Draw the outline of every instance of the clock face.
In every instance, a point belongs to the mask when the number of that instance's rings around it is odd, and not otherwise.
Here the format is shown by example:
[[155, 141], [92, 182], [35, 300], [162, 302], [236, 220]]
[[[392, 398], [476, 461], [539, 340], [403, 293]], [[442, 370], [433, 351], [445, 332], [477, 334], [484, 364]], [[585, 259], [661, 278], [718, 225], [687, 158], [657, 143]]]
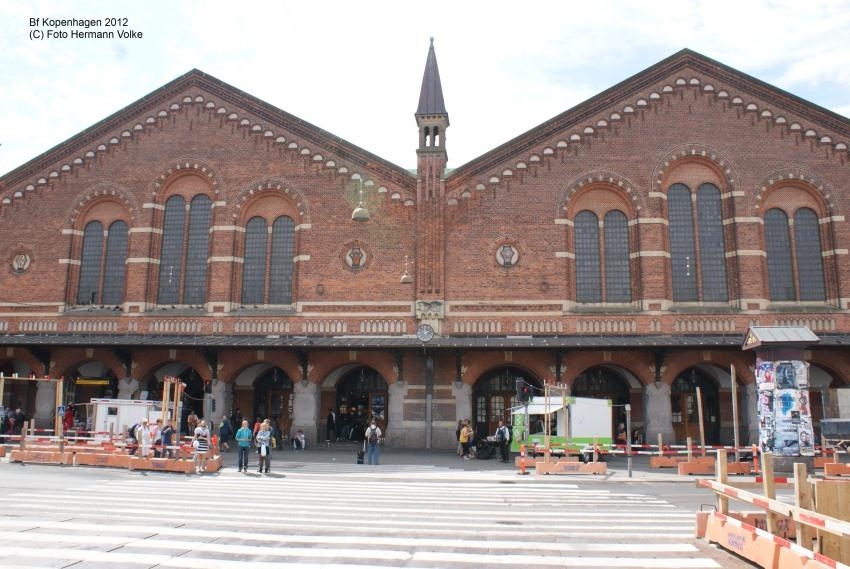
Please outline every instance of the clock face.
[[423, 342], [428, 342], [433, 338], [434, 334], [434, 330], [430, 325], [426, 324], [421, 324], [417, 329], [416, 335], [419, 340]]

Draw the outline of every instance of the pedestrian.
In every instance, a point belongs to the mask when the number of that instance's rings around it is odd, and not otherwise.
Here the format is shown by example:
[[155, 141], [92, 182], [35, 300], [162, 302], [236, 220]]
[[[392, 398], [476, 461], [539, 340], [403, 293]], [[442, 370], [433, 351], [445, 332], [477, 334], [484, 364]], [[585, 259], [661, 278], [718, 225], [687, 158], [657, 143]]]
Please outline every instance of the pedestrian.
[[271, 460], [271, 429], [268, 422], [264, 421], [261, 425], [259, 430], [255, 438], [256, 442], [259, 459], [259, 465], [258, 472], [263, 473], [261, 472], [269, 473]]
[[197, 428], [199, 423], [199, 419], [194, 410], [191, 410], [187, 418], [187, 435], [194, 436], [195, 429]]
[[196, 472], [201, 472], [205, 471], [209, 451], [211, 447], [211, 436], [210, 431], [204, 420], [200, 420], [194, 431], [193, 439], [194, 457]]
[[162, 451], [161, 457], [162, 456], [169, 458], [173, 458], [174, 454], [171, 448], [168, 448], [172, 445], [175, 432], [171, 419], [168, 419], [165, 425], [160, 432], [160, 436]]
[[336, 421], [336, 414], [333, 408], [328, 408], [328, 414], [326, 420], [326, 442], [330, 442], [335, 440], [338, 441], [339, 439], [338, 429]]
[[461, 430], [460, 437], [459, 439], [462, 447], [462, 455], [464, 459], [468, 460], [470, 457], [470, 443], [472, 442], [473, 432], [468, 419], [466, 420]]
[[153, 455], [156, 459], [162, 456], [161, 451], [161, 443], [162, 419], [157, 419], [155, 423], [151, 425], [150, 430], [150, 436], [152, 443], [153, 447]]
[[69, 404], [66, 408], [62, 421], [63, 425], [63, 430], [66, 432], [72, 430], [74, 425], [74, 412], [73, 405]]
[[306, 447], [306, 437], [303, 431], [299, 429], [295, 434], [292, 439], [293, 446], [293, 450], [304, 450]]
[[253, 427], [253, 434], [254, 438], [258, 434], [261, 427], [263, 421], [261, 417], [256, 417], [255, 420]]
[[136, 433], [136, 438], [139, 444], [140, 451], [139, 455], [143, 458], [147, 458], [151, 451], [151, 444], [152, 442], [150, 425], [148, 419], [144, 417]]
[[369, 427], [368, 426], [365, 432], [365, 440], [366, 452], [369, 465], [379, 465], [380, 449], [380, 445], [382, 434], [381, 430], [377, 425], [373, 417]]
[[253, 439], [253, 435], [247, 420], [243, 420], [241, 427], [236, 433], [235, 437], [238, 447], [239, 454], [238, 459], [238, 471], [247, 473], [248, 465], [249, 450]]
[[231, 425], [226, 415], [223, 415], [220, 422], [219, 427], [219, 438], [221, 446], [224, 451], [229, 451], [229, 442], [232, 430]]
[[457, 426], [456, 432], [457, 448], [457, 454], [459, 457], [463, 457], [463, 448], [460, 439], [461, 431], [463, 428], [463, 420], [459, 420]]
[[500, 420], [498, 430], [497, 428], [496, 436], [499, 446], [501, 457], [501, 461], [505, 463], [509, 463], [509, 446], [511, 437], [510, 431], [503, 421]]

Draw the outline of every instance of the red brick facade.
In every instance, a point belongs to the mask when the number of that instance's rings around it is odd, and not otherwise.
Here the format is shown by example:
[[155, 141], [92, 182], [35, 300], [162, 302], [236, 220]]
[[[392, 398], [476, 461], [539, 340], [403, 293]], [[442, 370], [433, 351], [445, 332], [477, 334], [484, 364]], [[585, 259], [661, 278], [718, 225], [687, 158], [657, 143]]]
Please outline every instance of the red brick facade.
[[[471, 385], [473, 403], [482, 395], [480, 379], [505, 368], [539, 384], [605, 376], [621, 382], [637, 429], [645, 427], [643, 386], [696, 377], [694, 370], [715, 386], [715, 440], [729, 442], [731, 429], [729, 365], [735, 364], [740, 385], [752, 384], [752, 355], [740, 352], [742, 336], [750, 325], [806, 325], [823, 339], [810, 353], [815, 390], [847, 385], [850, 360], [841, 342], [848, 330], [849, 232], [845, 217], [850, 197], [850, 121], [690, 51], [682, 51], [453, 171], [445, 172], [445, 152], [452, 147], [447, 115], [433, 115], [419, 125], [441, 125], [439, 148], [419, 145], [416, 175], [198, 71], [188, 73], [3, 177], [0, 210], [0, 369], [5, 373], [131, 377], [153, 387], [165, 372], [233, 386], [225, 400], [248, 414], [267, 414], [251, 382], [276, 367], [296, 389], [295, 401], [313, 406], [291, 424], [321, 433], [327, 406], [337, 406], [336, 383], [361, 368], [377, 372], [387, 385], [389, 400], [383, 421], [395, 445], [448, 447], [453, 445], [456, 420], [478, 415], [460, 386]], [[694, 192], [705, 183], [719, 189], [726, 301], [706, 301], [708, 285], [697, 283], [696, 300], [675, 301], [668, 190], [679, 183]], [[166, 200], [179, 194], [187, 203], [200, 194], [212, 203], [202, 304], [159, 304]], [[576, 215], [590, 211], [601, 221], [613, 210], [627, 218], [629, 302], [578, 302]], [[816, 213], [825, 294], [818, 300], [801, 299], [803, 259], [790, 255], [799, 298], [780, 301], [771, 298], [764, 213], [778, 208], [792, 220], [801, 207]], [[271, 223], [283, 215], [295, 222], [291, 305], [243, 304], [246, 223], [257, 216]], [[129, 227], [123, 302], [111, 305], [78, 302], [85, 228], [94, 220], [107, 228], [120, 219]], [[4, 404], [35, 409], [34, 387], [7, 387]], [[438, 335], [426, 345], [413, 336], [419, 324], [430, 324]], [[369, 222], [351, 221], [360, 200], [370, 213]], [[295, 385], [315, 385], [318, 396], [302, 400]], [[414, 283], [399, 282], [408, 268]], [[674, 424], [677, 439], [687, 433]]]

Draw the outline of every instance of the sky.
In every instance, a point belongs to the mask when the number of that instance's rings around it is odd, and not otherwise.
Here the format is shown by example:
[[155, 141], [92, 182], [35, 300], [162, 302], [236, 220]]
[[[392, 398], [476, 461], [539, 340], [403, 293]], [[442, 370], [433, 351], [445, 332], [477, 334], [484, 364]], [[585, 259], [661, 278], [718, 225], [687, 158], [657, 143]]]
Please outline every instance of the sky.
[[[277, 1], [155, 0], [135, 1], [49, 0], [0, 0], [0, 177], [192, 69], [198, 69], [402, 167], [416, 167], [417, 128], [414, 119], [429, 43], [433, 37], [450, 124], [445, 136], [450, 167], [458, 167], [682, 49], [689, 48], [846, 117], [850, 115], [850, 69], [847, 44], [850, 33], [850, 0], [580, 1], [422, 1]], [[133, 39], [31, 39], [31, 31], [47, 31], [40, 18], [111, 19], [128, 24], [120, 28], [89, 28], [101, 31], [120, 29], [142, 33]]]

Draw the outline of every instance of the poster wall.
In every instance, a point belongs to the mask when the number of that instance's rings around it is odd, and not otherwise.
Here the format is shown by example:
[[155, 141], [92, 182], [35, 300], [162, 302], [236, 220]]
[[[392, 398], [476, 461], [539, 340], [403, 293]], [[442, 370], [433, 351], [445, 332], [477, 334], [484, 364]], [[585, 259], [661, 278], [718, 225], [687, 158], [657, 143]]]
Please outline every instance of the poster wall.
[[758, 358], [756, 364], [756, 381], [758, 393], [759, 442], [761, 451], [781, 456], [813, 456], [815, 451], [814, 446], [814, 435], [809, 402], [809, 366], [807, 362], [796, 360], [770, 361]]

